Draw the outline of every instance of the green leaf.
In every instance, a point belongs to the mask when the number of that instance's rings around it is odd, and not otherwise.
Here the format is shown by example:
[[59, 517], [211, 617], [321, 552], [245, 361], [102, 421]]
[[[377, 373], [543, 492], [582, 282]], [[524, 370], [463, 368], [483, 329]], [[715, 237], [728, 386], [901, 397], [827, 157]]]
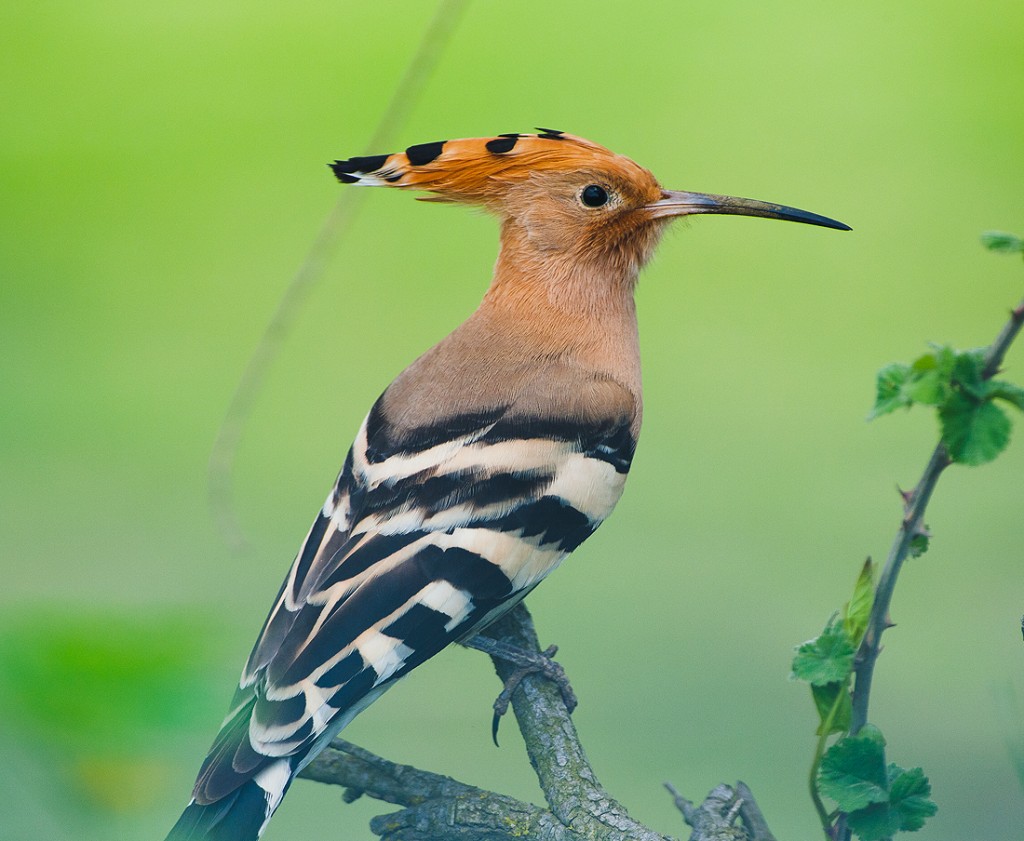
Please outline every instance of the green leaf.
[[904, 388], [903, 393], [908, 400], [908, 405], [914, 403], [929, 405], [941, 405], [945, 400], [949, 392], [948, 380], [938, 368], [926, 372], [908, 381]]
[[1011, 383], [993, 380], [987, 383], [986, 397], [1001, 399], [1010, 403], [1020, 410], [1024, 411], [1024, 389]]
[[943, 440], [953, 460], [967, 465], [976, 466], [992, 460], [1007, 446], [1010, 432], [1010, 420], [1002, 409], [990, 402], [979, 402], [957, 392], [939, 410]]
[[[908, 548], [910, 558], [918, 558], [927, 552], [930, 544], [930, 536], [926, 533], [918, 533], [911, 537]], [[925, 527], [927, 531], [927, 524]]]
[[938, 366], [937, 351], [941, 349], [936, 347], [936, 352], [925, 354], [917, 358], [911, 365], [911, 370], [915, 373], [922, 373], [935, 370]]
[[911, 402], [903, 392], [903, 387], [910, 373], [908, 366], [900, 363], [892, 363], [882, 368], [876, 376], [876, 401], [868, 419], [873, 419], [894, 411], [899, 408], [910, 406]]
[[837, 741], [823, 756], [818, 773], [818, 785], [820, 792], [835, 801], [840, 810], [850, 813], [874, 803], [885, 803], [889, 798], [888, 784], [884, 755], [885, 740], [880, 731], [872, 725], [865, 725], [857, 736], [848, 736]]
[[935, 361], [935, 366], [943, 377], [947, 380], [952, 373], [957, 359], [957, 351], [948, 345], [939, 345], [934, 343], [930, 343], [933, 350], [932, 355]]
[[984, 399], [988, 396], [989, 388], [982, 375], [984, 364], [983, 351], [968, 351], [957, 354], [955, 363], [952, 373], [952, 378], [965, 392], [979, 400]]
[[798, 679], [820, 686], [835, 682], [844, 682], [852, 672], [855, 649], [854, 645], [841, 626], [830, 624], [819, 637], [804, 643], [798, 647], [792, 665], [793, 675]]
[[848, 814], [848, 824], [851, 830], [863, 841], [878, 841], [889, 838], [901, 829], [901, 821], [899, 813], [886, 802], [873, 804]]
[[856, 583], [853, 596], [844, 609], [843, 628], [855, 648], [860, 644], [866, 631], [874, 600], [874, 565], [870, 558], [865, 561]]
[[937, 812], [937, 807], [930, 799], [930, 784], [919, 767], [906, 771], [893, 763], [886, 768], [889, 781], [889, 796], [887, 801], [872, 804], [848, 814], [849, 827], [864, 841], [877, 841], [890, 837], [899, 831], [915, 831], [921, 829], [926, 820]]
[[916, 831], [924, 825], [926, 819], [937, 813], [937, 805], [930, 799], [931, 785], [920, 767], [904, 770], [895, 765], [890, 765], [888, 771], [890, 779], [890, 805], [900, 816], [899, 830], [908, 831]]
[[955, 362], [955, 352], [947, 346], [936, 346], [932, 353], [923, 355], [914, 361], [911, 367], [911, 374], [903, 390], [905, 395], [913, 402], [929, 405], [940, 405], [948, 396], [950, 376]]
[[[1024, 389], [1007, 382], [990, 382], [984, 377], [985, 350], [957, 351], [948, 346], [934, 346], [932, 351], [919, 357], [909, 366], [895, 363], [884, 367], [877, 375], [875, 405], [868, 419], [872, 419], [913, 404], [935, 405], [938, 409], [943, 439], [953, 460], [967, 465], [979, 465], [992, 460], [1005, 448], [1009, 440], [1010, 422], [1002, 409], [992, 404], [992, 399], [1002, 399], [1024, 411]], [[927, 547], [926, 541], [919, 541], [914, 550], [920, 555]]]
[[985, 231], [980, 237], [982, 245], [987, 249], [995, 252], [1006, 253], [1024, 253], [1024, 239], [1010, 233], [995, 231]]
[[[811, 685], [812, 697], [819, 715], [820, 722], [815, 735], [829, 735], [833, 733], [847, 733], [852, 721], [852, 699], [847, 687], [847, 682], [836, 682], [823, 685]], [[823, 732], [828, 726], [828, 733]]]

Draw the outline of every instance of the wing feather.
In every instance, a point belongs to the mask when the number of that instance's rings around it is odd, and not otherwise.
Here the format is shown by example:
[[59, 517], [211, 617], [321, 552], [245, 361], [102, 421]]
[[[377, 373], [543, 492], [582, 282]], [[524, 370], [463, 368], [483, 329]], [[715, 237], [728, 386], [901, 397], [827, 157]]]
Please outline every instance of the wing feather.
[[232, 713], [219, 734], [196, 783], [196, 802], [211, 802], [228, 794], [284, 756], [297, 769], [328, 739], [389, 685], [453, 641], [474, 631], [517, 602], [598, 526], [619, 498], [633, 448], [629, 417], [592, 426], [529, 418], [510, 421], [504, 409], [446, 420], [438, 427], [395, 436], [377, 404], [364, 422], [336, 482], [297, 555], [242, 674]]

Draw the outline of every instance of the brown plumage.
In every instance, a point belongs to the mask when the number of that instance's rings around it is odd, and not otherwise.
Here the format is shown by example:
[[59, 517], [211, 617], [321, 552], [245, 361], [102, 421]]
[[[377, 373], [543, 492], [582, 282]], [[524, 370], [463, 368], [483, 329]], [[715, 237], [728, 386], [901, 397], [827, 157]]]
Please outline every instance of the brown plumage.
[[671, 218], [696, 213], [727, 213], [764, 216], [845, 229], [841, 223], [789, 207], [736, 198], [663, 190], [649, 171], [593, 142], [545, 128], [535, 135], [512, 134], [421, 144], [395, 154], [351, 158], [331, 165], [340, 182], [424, 190], [428, 200], [480, 205], [499, 218], [501, 247], [491, 283], [476, 313], [402, 372], [369, 411], [339, 476], [295, 560], [245, 668], [232, 709], [199, 773], [191, 802], [168, 838], [245, 841], [261, 834], [293, 778], [347, 722], [405, 674], [452, 642], [467, 638], [518, 602], [605, 520], [622, 492], [641, 426], [642, 402], [638, 338], [633, 293], [638, 276]]
[[[357, 183], [426, 190], [433, 194], [428, 200], [468, 203], [486, 208], [501, 219], [501, 250], [491, 285], [478, 311], [456, 331], [403, 372], [383, 397], [382, 407], [396, 427], [413, 429], [444, 417], [506, 403], [523, 413], [551, 412], [589, 422], [608, 416], [628, 418], [634, 436], [638, 435], [642, 410], [638, 346], [633, 290], [639, 270], [650, 257], [665, 222], [645, 219], [635, 210], [661, 199], [661, 189], [651, 172], [591, 141], [549, 129], [540, 134], [454, 140], [427, 146], [438, 156], [416, 167], [405, 152], [374, 159], [353, 159], [333, 165], [337, 177]], [[615, 197], [610, 212], [596, 213], [579, 202], [577, 192], [593, 182]], [[375, 165], [371, 172], [345, 172], [361, 165]], [[413, 150], [412, 160], [422, 160], [424, 153]], [[489, 144], [505, 151], [490, 151]]]

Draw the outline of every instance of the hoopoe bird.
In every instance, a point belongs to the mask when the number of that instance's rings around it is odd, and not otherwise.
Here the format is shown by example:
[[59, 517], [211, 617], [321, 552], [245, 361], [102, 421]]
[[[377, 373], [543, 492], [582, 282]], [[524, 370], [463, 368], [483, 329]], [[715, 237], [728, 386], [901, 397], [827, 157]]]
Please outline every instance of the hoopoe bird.
[[595, 143], [556, 130], [536, 132], [420, 144], [395, 154], [348, 158], [330, 166], [344, 184], [385, 186], [426, 191], [425, 201], [464, 203], [484, 208], [500, 219], [500, 251], [490, 286], [475, 313], [398, 375], [368, 412], [330, 493], [297, 555], [245, 667], [229, 712], [198, 775], [190, 802], [168, 838], [246, 841], [260, 837], [294, 778], [342, 728], [400, 678], [453, 642], [467, 640], [521, 600], [607, 519], [622, 493], [642, 423], [642, 392], [634, 289], [667, 224], [677, 217], [702, 213], [760, 216], [848, 230], [841, 222], [790, 207], [741, 198], [664, 190], [649, 171]]

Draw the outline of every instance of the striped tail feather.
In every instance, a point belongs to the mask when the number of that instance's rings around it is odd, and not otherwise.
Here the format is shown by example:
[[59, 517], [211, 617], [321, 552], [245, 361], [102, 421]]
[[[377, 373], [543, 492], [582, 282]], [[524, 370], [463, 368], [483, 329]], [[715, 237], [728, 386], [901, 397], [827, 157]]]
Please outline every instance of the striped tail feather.
[[257, 841], [293, 780], [293, 769], [290, 759], [280, 759], [267, 766], [253, 778], [226, 796], [212, 803], [200, 804], [193, 799], [185, 809], [165, 841]]

